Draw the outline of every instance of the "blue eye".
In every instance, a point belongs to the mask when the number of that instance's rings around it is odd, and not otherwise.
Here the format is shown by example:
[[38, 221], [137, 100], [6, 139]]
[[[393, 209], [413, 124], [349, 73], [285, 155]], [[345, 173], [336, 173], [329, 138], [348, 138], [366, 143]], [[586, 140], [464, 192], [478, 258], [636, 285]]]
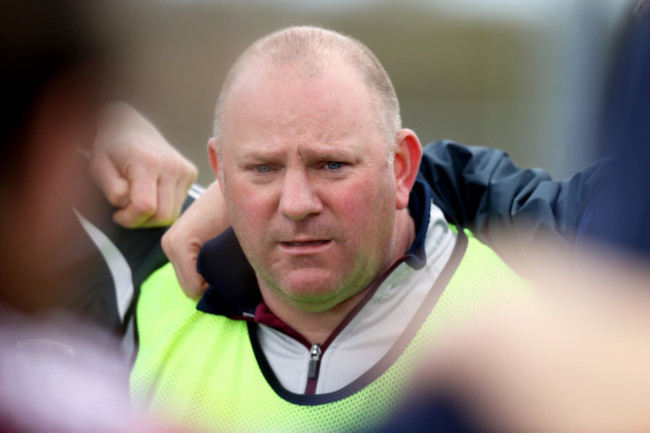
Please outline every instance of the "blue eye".
[[335, 170], [339, 169], [344, 165], [342, 164], [344, 163], [332, 161], [334, 162], [327, 162], [326, 164], [326, 168], [329, 170]]
[[271, 171], [271, 170], [270, 166], [266, 165], [258, 165], [254, 167], [255, 171], [259, 173], [267, 173]]

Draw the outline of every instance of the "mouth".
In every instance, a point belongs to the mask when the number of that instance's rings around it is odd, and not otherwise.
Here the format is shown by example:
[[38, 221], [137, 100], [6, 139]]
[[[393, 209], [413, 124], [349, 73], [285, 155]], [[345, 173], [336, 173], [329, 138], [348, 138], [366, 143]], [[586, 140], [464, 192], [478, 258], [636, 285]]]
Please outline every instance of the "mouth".
[[326, 250], [333, 242], [333, 240], [321, 239], [316, 240], [292, 240], [279, 242], [280, 248], [286, 253], [293, 255], [307, 255], [319, 253]]
[[311, 241], [297, 241], [281, 242], [282, 245], [289, 247], [294, 247], [313, 246], [317, 246], [326, 244], [330, 242], [332, 242], [328, 240], [315, 240]]

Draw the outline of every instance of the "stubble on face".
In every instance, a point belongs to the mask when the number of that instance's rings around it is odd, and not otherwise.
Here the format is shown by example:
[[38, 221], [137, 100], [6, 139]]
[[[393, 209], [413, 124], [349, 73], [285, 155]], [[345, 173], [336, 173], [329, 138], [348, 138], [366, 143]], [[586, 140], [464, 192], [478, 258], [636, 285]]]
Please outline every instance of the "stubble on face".
[[[335, 70], [307, 79], [291, 74], [290, 70], [255, 71], [247, 85], [233, 90], [227, 105], [229, 112], [224, 125], [224, 145], [220, 153], [225, 170], [220, 171], [228, 214], [243, 249], [257, 274], [263, 294], [266, 290], [284, 302], [304, 311], [325, 311], [363, 291], [394, 261], [393, 241], [395, 225], [395, 190], [393, 174], [387, 159], [384, 135], [376, 127], [374, 104], [364, 83], [350, 78], [350, 70]], [[288, 187], [282, 184], [291, 174], [312, 190], [322, 208], [298, 220], [290, 218], [280, 212], [282, 196]], [[299, 239], [324, 240], [331, 244], [322, 254], [287, 254], [281, 243]], [[347, 174], [338, 178], [327, 178], [315, 169], [322, 153], [325, 163], [328, 158], [344, 160]], [[260, 165], [272, 169], [269, 179], [261, 182], [244, 157], [248, 153], [257, 155]]]

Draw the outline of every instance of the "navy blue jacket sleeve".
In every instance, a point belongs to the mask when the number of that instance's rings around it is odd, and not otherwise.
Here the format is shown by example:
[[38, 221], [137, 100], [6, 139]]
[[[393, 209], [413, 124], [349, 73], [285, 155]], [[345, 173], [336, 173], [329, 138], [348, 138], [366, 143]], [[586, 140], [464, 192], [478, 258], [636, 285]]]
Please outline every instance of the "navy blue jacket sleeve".
[[514, 164], [506, 152], [496, 149], [463, 145], [447, 140], [441, 140], [425, 146], [419, 177], [430, 185], [434, 192], [434, 201], [443, 211], [449, 220], [460, 226], [469, 228], [486, 243], [493, 244], [494, 230], [501, 229], [514, 236], [521, 246], [525, 246], [540, 235], [549, 236], [567, 243], [573, 242], [576, 231], [587, 207], [598, 195], [608, 180], [611, 169], [611, 160], [602, 160], [561, 181], [553, 181], [548, 173], [540, 169], [523, 169]]

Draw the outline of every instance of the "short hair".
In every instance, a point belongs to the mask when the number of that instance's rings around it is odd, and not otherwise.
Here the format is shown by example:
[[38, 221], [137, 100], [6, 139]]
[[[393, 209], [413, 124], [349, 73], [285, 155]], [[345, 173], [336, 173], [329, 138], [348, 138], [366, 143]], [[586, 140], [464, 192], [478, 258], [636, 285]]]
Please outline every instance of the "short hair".
[[369, 86], [378, 113], [378, 127], [382, 129], [388, 143], [391, 160], [396, 147], [396, 136], [401, 127], [401, 121], [399, 103], [392, 83], [385, 70], [373, 52], [358, 40], [331, 30], [309, 26], [298, 26], [283, 29], [270, 34], [258, 40], [248, 47], [237, 60], [227, 75], [216, 105], [213, 132], [219, 146], [222, 138], [224, 117], [224, 105], [234, 85], [241, 74], [251, 63], [284, 66], [299, 66], [305, 73], [305, 77], [317, 76], [330, 65], [341, 60], [359, 72], [364, 82]]

